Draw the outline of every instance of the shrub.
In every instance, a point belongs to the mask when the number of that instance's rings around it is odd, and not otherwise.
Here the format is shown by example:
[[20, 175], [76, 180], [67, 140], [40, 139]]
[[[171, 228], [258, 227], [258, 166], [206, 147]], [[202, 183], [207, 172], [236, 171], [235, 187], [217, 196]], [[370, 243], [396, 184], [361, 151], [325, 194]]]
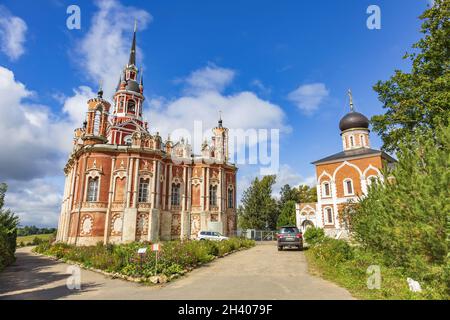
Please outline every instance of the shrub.
[[349, 260], [353, 258], [353, 251], [349, 244], [346, 241], [329, 238], [324, 238], [320, 245], [313, 246], [312, 248], [314, 256], [317, 258], [333, 265], [337, 265], [338, 264]]
[[[111, 272], [117, 272], [124, 275], [136, 277], [149, 277], [156, 274], [164, 274], [168, 276], [173, 274], [180, 273], [187, 268], [192, 268], [201, 263], [209, 262], [216, 256], [221, 256], [228, 252], [241, 248], [248, 248], [256, 244], [252, 240], [237, 238], [233, 238], [222, 242], [204, 241], [172, 241], [164, 242], [161, 251], [158, 255], [158, 262], [156, 265], [156, 253], [150, 250], [150, 244], [134, 243], [123, 245], [103, 245], [101, 242], [94, 246], [78, 247], [62, 243], [57, 243], [53, 245], [48, 241], [39, 244], [34, 250], [39, 253], [50, 255], [61, 259], [75, 261], [79, 262], [88, 267], [92, 267]], [[141, 258], [137, 253], [138, 248], [144, 247], [148, 248], [146, 256]]]
[[17, 228], [19, 221], [18, 217], [13, 213], [9, 210], [2, 209], [3, 207], [5, 194], [7, 189], [6, 184], [0, 184], [0, 271], [5, 267], [13, 262], [14, 262], [15, 258], [14, 254], [17, 246], [16, 242], [17, 236]]
[[325, 238], [325, 234], [323, 229], [321, 228], [311, 227], [307, 229], [303, 236], [305, 241], [310, 245], [312, 246], [323, 241]]

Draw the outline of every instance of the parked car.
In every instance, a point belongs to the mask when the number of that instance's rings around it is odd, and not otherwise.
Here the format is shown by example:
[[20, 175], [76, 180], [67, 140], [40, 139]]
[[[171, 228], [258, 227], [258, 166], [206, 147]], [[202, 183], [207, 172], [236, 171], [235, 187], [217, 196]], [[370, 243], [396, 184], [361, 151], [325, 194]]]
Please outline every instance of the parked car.
[[224, 236], [218, 232], [210, 231], [200, 231], [198, 235], [198, 240], [206, 240], [219, 241], [228, 240], [229, 238], [225, 236]]
[[303, 239], [302, 232], [296, 227], [290, 226], [286, 226], [280, 228], [277, 234], [277, 241], [278, 251], [282, 251], [284, 247], [295, 247], [299, 250], [303, 250]]

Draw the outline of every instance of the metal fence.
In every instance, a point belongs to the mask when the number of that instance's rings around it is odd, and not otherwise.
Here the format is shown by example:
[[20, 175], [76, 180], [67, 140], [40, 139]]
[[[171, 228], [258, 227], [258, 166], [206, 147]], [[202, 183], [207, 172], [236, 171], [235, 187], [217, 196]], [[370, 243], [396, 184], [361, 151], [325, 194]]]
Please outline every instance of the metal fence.
[[246, 229], [248, 230], [237, 230], [237, 231], [234, 235], [238, 237], [243, 237], [249, 239], [251, 239], [257, 241], [275, 241], [276, 239], [276, 235], [277, 231], [265, 230]]

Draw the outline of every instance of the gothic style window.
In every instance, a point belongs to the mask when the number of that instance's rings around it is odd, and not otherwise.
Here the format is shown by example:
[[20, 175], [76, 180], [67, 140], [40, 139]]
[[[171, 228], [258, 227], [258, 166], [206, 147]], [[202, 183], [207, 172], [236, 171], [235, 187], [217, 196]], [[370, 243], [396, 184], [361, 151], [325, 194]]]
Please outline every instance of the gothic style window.
[[228, 190], [228, 208], [233, 208], [234, 203], [233, 194], [233, 190], [234, 189], [230, 188]]
[[345, 195], [353, 195], [354, 191], [353, 193], [353, 187], [352, 180], [350, 179], [345, 179], [344, 182], [344, 191]]
[[100, 110], [96, 110], [94, 114], [94, 120], [93, 133], [94, 135], [98, 135], [100, 134], [101, 112]]
[[180, 204], [180, 191], [181, 187], [180, 184], [172, 184], [171, 202], [171, 205], [174, 206], [179, 206]]
[[325, 208], [326, 217], [327, 221], [328, 224], [332, 224], [333, 222], [333, 212], [331, 208], [330, 207], [326, 207], [328, 208]]
[[149, 180], [147, 179], [140, 179], [139, 192], [138, 202], [144, 203], [148, 202], [149, 188]]
[[99, 179], [97, 178], [89, 178], [88, 184], [87, 197], [87, 201], [90, 202], [96, 202], [98, 198], [98, 187]]
[[135, 109], [136, 105], [134, 100], [130, 100], [128, 103], [127, 113], [131, 113], [133, 114], [135, 113]]
[[323, 194], [325, 197], [329, 197], [331, 193], [330, 190], [330, 184], [328, 182], [324, 182], [323, 185]]
[[211, 184], [209, 194], [209, 202], [210, 206], [217, 206], [217, 186], [212, 186]]

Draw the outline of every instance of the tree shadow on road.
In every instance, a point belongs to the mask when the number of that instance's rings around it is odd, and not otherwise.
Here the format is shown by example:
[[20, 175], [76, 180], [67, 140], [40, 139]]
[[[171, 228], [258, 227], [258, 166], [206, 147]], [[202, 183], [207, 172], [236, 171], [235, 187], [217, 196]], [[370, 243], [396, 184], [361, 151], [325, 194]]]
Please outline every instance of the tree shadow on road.
[[28, 292], [6, 295], [0, 297], [0, 300], [50, 300], [59, 299], [70, 296], [74, 296], [91, 291], [98, 287], [98, 285], [93, 283], [81, 284], [81, 290], [72, 290], [68, 289], [66, 285], [62, 285], [50, 288], [36, 290]]
[[59, 280], [66, 279], [70, 275], [63, 273], [42, 271], [50, 268], [59, 263], [50, 259], [33, 255], [33, 254], [22, 252], [16, 254], [17, 258], [15, 263], [4, 270], [0, 276], [0, 294], [2, 294], [13, 291], [33, 289]]

